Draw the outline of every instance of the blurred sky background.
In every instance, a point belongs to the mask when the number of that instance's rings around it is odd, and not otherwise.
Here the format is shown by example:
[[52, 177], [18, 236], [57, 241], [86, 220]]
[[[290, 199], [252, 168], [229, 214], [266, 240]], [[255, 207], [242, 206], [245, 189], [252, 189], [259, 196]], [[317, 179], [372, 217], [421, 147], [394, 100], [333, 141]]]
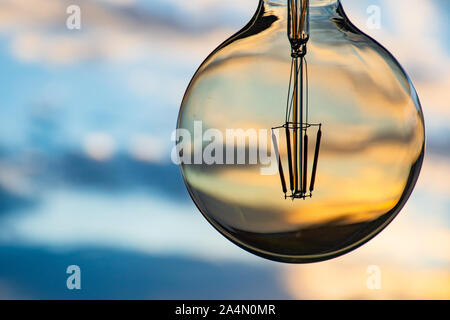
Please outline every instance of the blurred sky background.
[[[214, 48], [248, 22], [256, 9], [258, 0], [0, 0], [0, 298], [79, 299], [216, 298], [220, 299], [343, 298], [450, 298], [450, 1], [443, 0], [341, 0], [347, 13], [355, 24], [390, 50], [410, 75], [421, 100], [427, 128], [427, 154], [417, 186], [404, 210], [381, 234], [359, 249], [334, 260], [308, 265], [288, 265], [262, 260], [234, 246], [211, 227], [196, 209], [185, 188], [178, 168], [170, 162], [171, 134], [176, 125], [178, 111], [184, 91], [197, 67]], [[79, 265], [82, 273], [82, 291], [69, 291], [66, 287], [66, 267], [73, 264]], [[80, 5], [82, 12], [82, 30], [68, 30], [66, 8], [72, 4]], [[382, 290], [369, 290], [366, 286], [369, 265], [378, 265], [382, 273]], [[368, 29], [366, 24], [370, 4], [381, 7], [381, 29]]]

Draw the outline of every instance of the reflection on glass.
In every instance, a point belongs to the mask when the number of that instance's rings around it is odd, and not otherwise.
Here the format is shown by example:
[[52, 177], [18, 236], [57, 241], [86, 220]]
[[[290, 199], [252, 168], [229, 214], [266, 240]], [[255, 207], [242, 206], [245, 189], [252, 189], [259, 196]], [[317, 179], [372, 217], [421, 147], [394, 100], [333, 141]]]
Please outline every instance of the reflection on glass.
[[[299, 147], [304, 138], [297, 137], [297, 146], [282, 132], [278, 134], [277, 144], [285, 179], [286, 189], [281, 183], [279, 174], [263, 175], [260, 170], [268, 164], [181, 164], [186, 184], [194, 201], [207, 220], [230, 240], [247, 250], [270, 259], [288, 262], [310, 262], [328, 259], [349, 251], [364, 243], [383, 229], [398, 213], [411, 193], [420, 171], [424, 149], [424, 123], [419, 101], [414, 88], [408, 77], [393, 56], [378, 43], [357, 29], [348, 19], [338, 1], [309, 0], [308, 19], [307, 54], [297, 62], [307, 61], [307, 69], [294, 78], [299, 82], [297, 92], [297, 117], [305, 113], [300, 106], [308, 106], [308, 123], [322, 124], [319, 159], [314, 179], [314, 192], [311, 197], [285, 198], [284, 189], [290, 194], [290, 161], [296, 156], [301, 163], [309, 155], [306, 168], [298, 172], [294, 180], [300, 180], [302, 171], [309, 187], [313, 181], [314, 169], [313, 161], [317, 144], [317, 128], [308, 133], [310, 141]], [[286, 32], [292, 18], [287, 8], [293, 1], [261, 1], [254, 17], [246, 27], [225, 42], [208, 57], [195, 74], [186, 92], [179, 115], [178, 128], [187, 129], [195, 140], [194, 121], [201, 121], [204, 130], [217, 129], [226, 137], [226, 129], [239, 129], [270, 130], [286, 121], [286, 105], [293, 60], [293, 46]], [[303, 1], [298, 0], [301, 15]], [[304, 135], [306, 130], [299, 129], [299, 135]], [[289, 158], [290, 145], [293, 153]], [[288, 122], [293, 120], [290, 112]]]

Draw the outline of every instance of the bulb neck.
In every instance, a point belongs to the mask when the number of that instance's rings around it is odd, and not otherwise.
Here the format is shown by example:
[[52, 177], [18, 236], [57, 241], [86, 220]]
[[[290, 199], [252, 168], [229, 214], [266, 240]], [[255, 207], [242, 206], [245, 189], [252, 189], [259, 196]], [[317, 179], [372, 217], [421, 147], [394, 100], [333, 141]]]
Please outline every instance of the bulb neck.
[[[310, 7], [316, 7], [334, 5], [338, 5], [340, 1], [341, 0], [309, 0]], [[261, 0], [265, 3], [269, 5], [287, 5], [287, 4], [289, 0]], [[301, 2], [301, 0], [298, 1]]]
[[[325, 17], [334, 16], [340, 5], [340, 0], [260, 0], [260, 4], [263, 5], [266, 11], [271, 13], [276, 12], [277, 17], [278, 16], [287, 23], [292, 23], [295, 19], [295, 15], [297, 15], [298, 24], [298, 31], [309, 33], [309, 23], [317, 20], [321, 20]], [[305, 3], [307, 4], [306, 15], [304, 15], [305, 21], [300, 23], [303, 7]], [[296, 10], [292, 10], [293, 6], [297, 8]], [[296, 11], [296, 14], [293, 13]]]
[[260, 0], [260, 7], [263, 8], [265, 15], [273, 15], [277, 16], [282, 28], [287, 28], [287, 34], [291, 42], [295, 47], [295, 42], [301, 43], [310, 38], [310, 29], [312, 28], [316, 29], [323, 28], [325, 24], [330, 22], [333, 18], [342, 16], [343, 14], [342, 8], [339, 0]]

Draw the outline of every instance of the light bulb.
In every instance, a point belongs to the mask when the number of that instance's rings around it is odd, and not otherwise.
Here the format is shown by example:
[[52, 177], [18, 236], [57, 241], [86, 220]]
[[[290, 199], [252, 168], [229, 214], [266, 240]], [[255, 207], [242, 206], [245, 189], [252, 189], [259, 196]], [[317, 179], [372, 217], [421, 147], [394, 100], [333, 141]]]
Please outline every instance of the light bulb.
[[[248, 25], [217, 48], [199, 67], [185, 93], [178, 119], [177, 155], [181, 161], [180, 167], [188, 190], [199, 210], [216, 229], [235, 244], [257, 255], [277, 261], [302, 263], [325, 260], [341, 255], [361, 245], [379, 233], [401, 210], [412, 191], [419, 174], [423, 158], [425, 134], [423, 116], [415, 89], [405, 72], [393, 56], [377, 42], [357, 29], [347, 18], [338, 0], [261, 0], [256, 13]], [[268, 146], [268, 158], [261, 155], [264, 145]], [[245, 161], [240, 158], [239, 150], [244, 151]], [[214, 158], [205, 160], [206, 153]], [[257, 154], [257, 162], [250, 160]]]

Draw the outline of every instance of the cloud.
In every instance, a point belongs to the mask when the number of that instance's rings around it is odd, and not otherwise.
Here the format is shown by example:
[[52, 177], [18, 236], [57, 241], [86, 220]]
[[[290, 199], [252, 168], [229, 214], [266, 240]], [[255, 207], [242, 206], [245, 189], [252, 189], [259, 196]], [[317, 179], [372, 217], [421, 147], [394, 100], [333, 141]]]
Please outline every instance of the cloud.
[[83, 149], [87, 156], [98, 161], [105, 161], [110, 159], [114, 154], [116, 147], [116, 143], [112, 136], [107, 133], [103, 132], [91, 132], [85, 136], [83, 144]]
[[142, 161], [151, 163], [154, 162], [158, 163], [163, 162], [169, 160], [169, 152], [167, 149], [166, 143], [160, 139], [146, 134], [138, 134], [132, 138], [130, 149], [129, 151], [132, 156], [136, 159]]
[[155, 14], [130, 2], [121, 3], [118, 7], [116, 1], [81, 1], [79, 4], [81, 8], [82, 30], [66, 30], [66, 8], [72, 3], [68, 1], [50, 0], [39, 0], [31, 2], [20, 0], [4, 0], [0, 5], [0, 32], [11, 39], [11, 51], [14, 57], [21, 61], [60, 65], [64, 65], [93, 60], [122, 63], [127, 62], [133, 62], [158, 58], [185, 60], [200, 55], [205, 55], [233, 32], [222, 27], [205, 30], [196, 30], [188, 25], [180, 23], [181, 19], [171, 16], [162, 16]]
[[3, 246], [10, 243], [25, 245], [38, 245], [49, 248], [61, 248], [68, 249], [92, 245], [114, 248], [120, 248], [128, 250], [154, 254], [188, 256], [211, 261], [239, 261], [259, 264], [261, 260], [241, 250], [222, 237], [209, 226], [200, 213], [193, 214], [195, 207], [193, 203], [188, 206], [180, 204], [175, 201], [167, 201], [156, 193], [136, 193], [115, 195], [113, 199], [108, 195], [85, 191], [81, 192], [60, 191], [48, 194], [42, 198], [41, 205], [33, 213], [10, 217], [0, 225], [0, 241]]

